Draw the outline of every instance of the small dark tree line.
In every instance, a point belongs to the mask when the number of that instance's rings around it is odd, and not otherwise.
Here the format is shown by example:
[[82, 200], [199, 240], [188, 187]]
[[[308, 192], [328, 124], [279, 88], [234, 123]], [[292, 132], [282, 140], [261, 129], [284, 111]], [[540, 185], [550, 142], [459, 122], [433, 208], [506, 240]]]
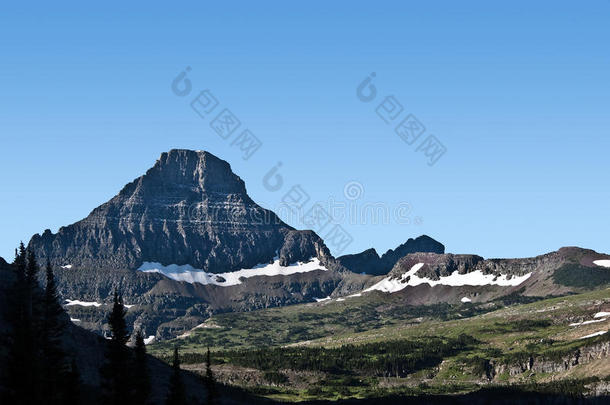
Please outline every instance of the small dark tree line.
[[[180, 366], [180, 356], [177, 346], [174, 349], [172, 360], [172, 372], [169, 383], [169, 388], [166, 400], [166, 405], [183, 405], [187, 403], [185, 388], [182, 378]], [[202, 377], [203, 383], [206, 389], [207, 394], [205, 399], [202, 403], [202, 405], [216, 405], [218, 402], [218, 398], [215, 379], [211, 367], [211, 360], [210, 351], [208, 347], [207, 352], [205, 373]]]
[[53, 270], [48, 260], [46, 267], [46, 284], [43, 291], [38, 284], [38, 275], [40, 268], [34, 252], [28, 249], [21, 243], [15, 253], [13, 268], [15, 272], [13, 284], [10, 289], [6, 311], [10, 327], [8, 359], [5, 378], [6, 391], [4, 400], [8, 403], [33, 404], [73, 404], [79, 402], [80, 378], [74, 359], [68, 357], [63, 347], [62, 341], [65, 334], [66, 320], [62, 318], [63, 312], [59, 300]]
[[111, 336], [106, 348], [105, 361], [100, 370], [100, 374], [102, 378], [103, 399], [105, 404], [147, 404], [150, 396], [150, 380], [144, 339], [141, 330], [136, 334], [134, 351], [126, 346], [130, 338], [125, 319], [126, 310], [121, 296], [115, 291], [113, 299], [113, 306], [108, 318]]
[[[38, 284], [40, 268], [34, 252], [27, 249], [22, 242], [15, 251], [15, 258], [12, 266], [14, 273], [12, 285], [8, 288], [7, 306], [2, 311], [9, 323], [8, 348], [7, 361], [1, 373], [3, 391], [0, 396], [0, 404], [44, 405], [68, 405], [81, 403], [81, 380], [76, 359], [67, 353], [65, 343], [69, 322], [60, 302], [52, 266], [48, 259], [46, 264], [44, 289]], [[151, 383], [144, 338], [141, 330], [136, 333], [134, 350], [127, 346], [130, 336], [125, 318], [126, 310], [121, 296], [115, 291], [112, 309], [108, 318], [111, 334], [106, 346], [104, 364], [100, 367], [102, 404], [129, 404], [144, 405], [150, 403]], [[176, 348], [166, 401], [170, 405], [180, 405], [188, 403], [181, 372], [179, 355]], [[203, 404], [217, 404], [215, 382], [210, 363], [210, 354], [208, 349], [205, 374], [202, 381], [209, 394], [203, 399]]]

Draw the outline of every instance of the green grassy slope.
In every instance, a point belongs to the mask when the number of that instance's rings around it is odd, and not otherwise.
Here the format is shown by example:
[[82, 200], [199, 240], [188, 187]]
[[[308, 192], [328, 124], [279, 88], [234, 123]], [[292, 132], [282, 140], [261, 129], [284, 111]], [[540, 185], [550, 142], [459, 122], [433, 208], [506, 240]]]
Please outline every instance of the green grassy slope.
[[[208, 344], [213, 348], [215, 368], [220, 379], [248, 388], [255, 393], [275, 399], [292, 400], [378, 397], [393, 394], [409, 395], [472, 392], [483, 386], [500, 386], [514, 384], [541, 389], [584, 392], [593, 384], [610, 376], [610, 359], [608, 351], [584, 355], [610, 343], [610, 334], [581, 339], [585, 336], [610, 329], [610, 319], [592, 317], [597, 313], [610, 310], [610, 288], [591, 292], [524, 303], [517, 296], [486, 304], [437, 305], [422, 307], [403, 306], [399, 295], [373, 294], [365, 296], [245, 313], [216, 315], [184, 338], [152, 345], [151, 352], [164, 359], [176, 344], [180, 347], [187, 368], [197, 370], [202, 362], [202, 354]], [[575, 356], [581, 359], [573, 365]]]

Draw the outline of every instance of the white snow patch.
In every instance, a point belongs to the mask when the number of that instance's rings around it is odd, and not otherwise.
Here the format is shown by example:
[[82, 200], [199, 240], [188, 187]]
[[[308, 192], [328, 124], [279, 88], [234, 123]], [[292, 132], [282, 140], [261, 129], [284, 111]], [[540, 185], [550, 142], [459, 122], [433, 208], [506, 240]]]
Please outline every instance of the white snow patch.
[[468, 303], [473, 301], [471, 299], [467, 297], [463, 297], [461, 300], [462, 303]]
[[221, 328], [221, 326], [211, 323], [207, 323], [207, 321], [205, 322], [200, 324], [196, 326], [190, 330], [176, 337], [179, 338], [185, 338], [191, 335], [193, 330], [201, 328], [207, 329], [220, 328]]
[[136, 304], [127, 305], [129, 304], [123, 304], [125, 308], [129, 309], [130, 308], [134, 306]]
[[423, 267], [425, 263], [417, 263], [407, 272], [398, 278], [386, 278], [371, 287], [364, 290], [364, 292], [375, 290], [392, 293], [399, 291], [409, 286], [416, 286], [422, 284], [428, 284], [431, 286], [439, 285], [458, 286], [463, 286], [467, 285], [472, 286], [497, 285], [502, 286], [515, 286], [519, 285], [528, 279], [531, 275], [531, 272], [522, 276], [514, 276], [509, 279], [507, 275], [496, 276], [492, 274], [484, 274], [479, 270], [464, 274], [459, 274], [457, 270], [448, 276], [440, 277], [439, 280], [431, 280], [427, 278], [421, 278], [416, 275], [417, 271]]
[[152, 335], [145, 338], [144, 339], [144, 344], [147, 345], [153, 342], [155, 338], [155, 337], [156, 336]]
[[371, 287], [364, 290], [366, 292], [374, 290], [378, 290], [383, 292], [387, 292], [391, 293], [399, 291], [405, 288], [409, 285], [406, 281], [407, 277], [411, 276], [421, 268], [425, 263], [418, 263], [413, 266], [408, 272], [404, 273], [402, 277], [393, 279], [385, 278]]
[[592, 334], [581, 337], [578, 339], [584, 339], [593, 337], [603, 335], [607, 333], [607, 331], [597, 331], [599, 332], [592, 333]]
[[573, 323], [568, 326], [579, 326], [584, 325], [601, 322], [606, 321], [607, 318], [602, 318], [604, 319], [595, 320], [591, 320], [578, 323]]
[[610, 312], [599, 312], [595, 314], [594, 313], [593, 318], [599, 318], [603, 317], [610, 316]]
[[78, 305], [81, 306], [93, 306], [98, 307], [102, 305], [104, 305], [103, 304], [95, 302], [87, 302], [78, 300], [74, 300], [66, 299], [67, 304], [65, 305], [68, 306]]
[[178, 265], [174, 264], [165, 266], [155, 262], [144, 262], [138, 270], [143, 272], [156, 273], [160, 273], [171, 279], [178, 281], [183, 281], [191, 283], [198, 283], [206, 285], [211, 284], [221, 286], [231, 286], [241, 284], [240, 278], [247, 278], [257, 276], [264, 276], [287, 275], [308, 272], [318, 270], [328, 271], [326, 268], [320, 265], [319, 259], [315, 258], [311, 259], [307, 262], [299, 262], [286, 266], [281, 266], [278, 258], [276, 258], [273, 263], [262, 264], [250, 269], [242, 269], [237, 271], [222, 273], [208, 273], [200, 269], [196, 269], [189, 265]]
[[70, 321], [73, 322], [81, 322], [81, 320], [79, 319], [74, 318], [70, 318]]
[[345, 299], [343, 298], [337, 298], [336, 301], [339, 302], [345, 301]]
[[593, 261], [594, 264], [600, 266], [610, 268], [610, 260], [597, 260]]
[[61, 268], [66, 269], [71, 269], [72, 267], [72, 265], [70, 264], [66, 265], [61, 266]]
[[348, 298], [351, 297], [359, 297], [363, 295], [361, 293], [357, 293], [355, 294], [349, 295]]
[[321, 302], [326, 301], [331, 299], [330, 296], [328, 296], [324, 298], [314, 298], [317, 302]]

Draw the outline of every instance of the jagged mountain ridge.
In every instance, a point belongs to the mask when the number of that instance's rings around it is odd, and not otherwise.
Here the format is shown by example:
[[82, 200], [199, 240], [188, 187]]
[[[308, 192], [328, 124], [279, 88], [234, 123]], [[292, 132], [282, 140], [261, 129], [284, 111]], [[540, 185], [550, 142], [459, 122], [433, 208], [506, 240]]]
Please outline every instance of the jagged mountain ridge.
[[211, 272], [221, 272], [251, 267], [270, 261], [277, 255], [283, 265], [317, 256], [324, 263], [332, 257], [323, 242], [313, 231], [298, 231], [284, 223], [272, 212], [257, 205], [247, 194], [244, 181], [232, 172], [229, 164], [208, 152], [175, 149], [162, 154], [154, 166], [143, 175], [127, 185], [111, 200], [94, 209], [85, 219], [61, 228], [55, 235], [49, 230], [33, 236], [29, 244], [39, 257], [50, 260], [54, 266], [70, 265], [75, 268], [118, 269], [136, 269], [145, 261], [166, 264], [186, 264]]
[[466, 297], [470, 301], [484, 302], [513, 293], [522, 295], [542, 297], [552, 295], [561, 295], [598, 288], [610, 282], [610, 271], [598, 262], [605, 260], [610, 256], [587, 249], [576, 247], [563, 247], [556, 251], [534, 257], [505, 259], [485, 259], [481, 256], [470, 254], [441, 254], [426, 252], [408, 254], [399, 260], [385, 277], [378, 277], [369, 281], [366, 286], [370, 289], [403, 294], [409, 297], [408, 302], [415, 304], [427, 304], [439, 302], [458, 302]]
[[414, 239], [410, 238], [404, 243], [394, 249], [390, 249], [380, 257], [374, 248], [368, 249], [358, 254], [344, 255], [337, 258], [337, 261], [343, 266], [353, 272], [374, 275], [378, 275], [387, 274], [394, 266], [398, 260], [410, 253], [422, 252], [426, 252], [442, 254], [446, 252], [443, 244], [426, 235], [422, 235]]

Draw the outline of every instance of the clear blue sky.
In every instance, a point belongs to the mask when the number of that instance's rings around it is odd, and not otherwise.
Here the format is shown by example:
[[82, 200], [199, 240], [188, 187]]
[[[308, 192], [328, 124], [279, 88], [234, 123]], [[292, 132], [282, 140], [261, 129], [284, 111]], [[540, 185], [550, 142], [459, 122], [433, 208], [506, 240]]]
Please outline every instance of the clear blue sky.
[[[153, 165], [161, 152], [174, 148], [205, 149], [230, 162], [235, 172], [243, 178], [253, 199], [269, 209], [278, 206], [284, 193], [267, 191], [261, 178], [280, 160], [286, 185], [301, 184], [313, 201], [344, 200], [344, 184], [355, 180], [365, 189], [357, 204], [382, 203], [391, 208], [408, 201], [419, 224], [342, 224], [354, 239], [344, 254], [374, 247], [381, 252], [423, 232], [443, 242], [450, 252], [477, 253], [489, 258], [537, 255], [569, 244], [610, 252], [609, 178], [610, 122], [610, 5], [609, 1], [568, 2], [554, 1], [528, 2], [306, 2], [299, 6], [288, 2], [200, 2], [160, 5], [152, 2], [88, 3], [32, 3], [4, 4], [0, 13], [1, 64], [0, 130], [1, 146], [0, 255], [12, 260], [14, 245], [47, 228], [54, 230], [79, 220]], [[171, 81], [188, 65], [194, 93], [207, 88], [263, 142], [263, 147], [247, 162], [230, 142], [220, 138], [188, 105], [194, 94], [180, 99], [170, 91]], [[401, 140], [374, 112], [379, 100], [392, 94], [444, 144], [448, 152], [432, 167], [427, 166], [425, 156]], [[377, 100], [367, 104], [356, 98], [356, 87], [370, 72], [376, 72]]]

